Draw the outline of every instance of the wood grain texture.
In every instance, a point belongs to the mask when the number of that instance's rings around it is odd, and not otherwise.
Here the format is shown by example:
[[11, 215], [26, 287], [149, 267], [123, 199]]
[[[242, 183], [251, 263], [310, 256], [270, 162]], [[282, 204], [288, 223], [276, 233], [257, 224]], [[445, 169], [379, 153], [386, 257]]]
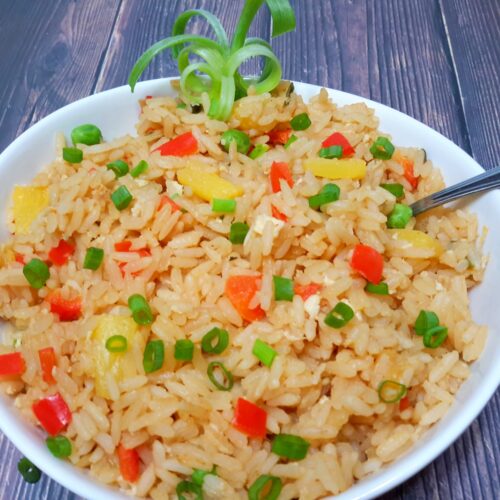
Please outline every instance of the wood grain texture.
[[[496, 0], [292, 0], [297, 11], [298, 31], [272, 42], [285, 69], [285, 77], [338, 88], [380, 101], [415, 117], [452, 139], [487, 167], [499, 164], [499, 121], [500, 3]], [[130, 69], [138, 56], [154, 42], [168, 35], [174, 18], [184, 9], [203, 7], [217, 14], [230, 32], [234, 28], [242, 1], [219, 0], [1, 0], [0, 21], [0, 110], [0, 150], [32, 123], [61, 106], [96, 91], [125, 84]], [[420, 473], [387, 495], [383, 499], [500, 499], [500, 395], [499, 391], [474, 423], [454, 445]], [[26, 485], [16, 472], [16, 464], [21, 454], [0, 434], [0, 500], [28, 500], [51, 499], [74, 500], [78, 498], [45, 476], [37, 485]], [[154, 61], [143, 78], [176, 75], [177, 69], [166, 52]], [[270, 15], [263, 8], [252, 33], [267, 38], [270, 32]], [[206, 34], [208, 28], [201, 22], [193, 22], [190, 30]], [[258, 61], [251, 61], [248, 72], [258, 69]]]

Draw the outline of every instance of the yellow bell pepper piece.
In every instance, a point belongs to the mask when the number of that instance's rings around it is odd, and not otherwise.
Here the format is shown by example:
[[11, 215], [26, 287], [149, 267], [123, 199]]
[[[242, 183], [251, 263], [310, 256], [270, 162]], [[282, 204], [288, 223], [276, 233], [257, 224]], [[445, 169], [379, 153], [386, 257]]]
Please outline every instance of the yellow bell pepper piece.
[[183, 185], [191, 188], [194, 194], [205, 200], [210, 202], [214, 198], [227, 199], [231, 199], [240, 196], [244, 193], [244, 189], [228, 181], [215, 174], [207, 172], [203, 166], [195, 165], [191, 165], [178, 171], [177, 176], [178, 182]]
[[307, 171], [311, 171], [315, 176], [334, 180], [337, 179], [361, 179], [365, 177], [366, 173], [366, 161], [359, 159], [335, 159], [315, 158], [313, 159], [308, 159], [304, 161], [304, 169]]
[[438, 240], [421, 231], [408, 229], [393, 229], [389, 230], [395, 240], [408, 242], [413, 248], [432, 250], [432, 256], [439, 257], [444, 252], [444, 248]]
[[15, 255], [13, 250], [12, 249], [5, 246], [0, 246], [0, 268], [4, 266], [6, 266], [15, 261]]
[[13, 214], [16, 234], [30, 234], [31, 226], [43, 209], [47, 207], [49, 203], [49, 197], [48, 188], [44, 187], [20, 186], [16, 186], [13, 193]]
[[[142, 333], [133, 319], [129, 317], [123, 316], [104, 315], [100, 319], [98, 324], [91, 336], [93, 348], [89, 354], [93, 360], [93, 373], [97, 395], [104, 398], [110, 398], [107, 381], [110, 374], [117, 384], [129, 378], [138, 375], [135, 363], [134, 354], [134, 349], [138, 349], [143, 352], [146, 342], [146, 333]], [[106, 340], [115, 335], [123, 335], [127, 340], [127, 351], [123, 353], [111, 353], [106, 348]]]

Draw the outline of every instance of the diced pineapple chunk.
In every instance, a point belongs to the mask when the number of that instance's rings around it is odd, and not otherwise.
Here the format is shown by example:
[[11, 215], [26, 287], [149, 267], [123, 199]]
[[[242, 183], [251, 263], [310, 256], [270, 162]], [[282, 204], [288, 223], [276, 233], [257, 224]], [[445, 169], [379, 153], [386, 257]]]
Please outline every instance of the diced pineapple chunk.
[[0, 245], [0, 268], [4, 266], [6, 266], [15, 261], [15, 255], [14, 251], [10, 248], [4, 245]]
[[[132, 318], [124, 316], [105, 315], [101, 317], [97, 326], [93, 332], [91, 338], [93, 346], [92, 352], [88, 353], [93, 357], [93, 375], [95, 379], [96, 392], [98, 396], [105, 398], [110, 398], [108, 386], [108, 377], [112, 377], [117, 384], [129, 378], [138, 375], [138, 371], [135, 362], [134, 351], [143, 352], [147, 338], [147, 334], [139, 329], [138, 326]], [[115, 335], [123, 335], [127, 340], [128, 347], [126, 352], [122, 353], [111, 353], [106, 348], [106, 340]]]
[[[410, 248], [429, 251], [423, 257], [439, 257], [444, 251], [444, 250], [440, 242], [436, 239], [421, 231], [408, 229], [393, 229], [389, 230], [394, 240], [398, 242], [405, 242]], [[402, 246], [399, 250], [405, 250]]]
[[304, 160], [304, 169], [312, 172], [315, 176], [334, 180], [337, 179], [361, 179], [365, 177], [366, 173], [366, 163], [364, 160], [352, 158], [353, 159], [335, 159], [316, 158]]
[[192, 189], [193, 193], [203, 199], [210, 202], [214, 198], [227, 199], [231, 199], [240, 196], [244, 193], [244, 189], [228, 181], [213, 173], [208, 173], [203, 166], [191, 162], [187, 167], [182, 169], [177, 172], [177, 178], [179, 183]]
[[32, 224], [36, 219], [43, 209], [47, 207], [49, 203], [49, 197], [48, 188], [44, 187], [22, 186], [16, 186], [13, 195], [13, 214], [16, 234], [29, 234]]

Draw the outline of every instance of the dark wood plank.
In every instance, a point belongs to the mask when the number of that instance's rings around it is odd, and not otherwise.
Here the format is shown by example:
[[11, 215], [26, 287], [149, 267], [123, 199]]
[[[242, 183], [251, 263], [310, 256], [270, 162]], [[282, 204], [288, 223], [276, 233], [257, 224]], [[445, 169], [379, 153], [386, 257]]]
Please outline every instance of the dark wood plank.
[[500, 100], [500, 54], [499, 50], [500, 30], [500, 1], [454, 0], [440, 0], [456, 72], [460, 82], [460, 89], [467, 125], [471, 133], [470, 141], [474, 157], [486, 168], [500, 165], [500, 110], [498, 104]]

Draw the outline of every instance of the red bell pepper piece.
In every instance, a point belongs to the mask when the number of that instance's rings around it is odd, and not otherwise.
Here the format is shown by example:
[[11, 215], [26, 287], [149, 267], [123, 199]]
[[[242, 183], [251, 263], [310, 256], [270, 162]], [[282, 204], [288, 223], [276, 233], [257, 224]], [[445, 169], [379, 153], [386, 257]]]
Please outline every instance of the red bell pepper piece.
[[351, 259], [350, 266], [371, 283], [377, 284], [381, 281], [382, 277], [384, 263], [382, 255], [373, 248], [367, 245], [358, 244], [354, 249]]
[[274, 193], [280, 192], [281, 190], [280, 180], [284, 179], [290, 187], [293, 187], [294, 183], [290, 170], [287, 163], [283, 162], [274, 162], [271, 167], [270, 176], [271, 186]]
[[414, 162], [410, 159], [402, 155], [397, 155], [394, 159], [403, 166], [404, 170], [404, 176], [411, 186], [413, 191], [418, 188], [419, 181], [419, 177], [415, 176], [414, 171]]
[[124, 480], [133, 483], [137, 481], [139, 477], [139, 455], [135, 449], [127, 449], [121, 444], [117, 447], [117, 451], [119, 462], [119, 466], [121, 474]]
[[72, 413], [68, 406], [60, 394], [57, 393], [39, 400], [32, 405], [32, 410], [45, 431], [52, 436], [56, 436], [68, 426], [72, 419]]
[[322, 285], [313, 283], [305, 285], [294, 284], [294, 293], [302, 298], [304, 302], [311, 296], [316, 294], [322, 289]]
[[24, 265], [26, 264], [25, 259], [23, 255], [16, 252], [15, 255], [15, 261], [20, 264]]
[[115, 243], [114, 246], [116, 252], [129, 252], [131, 248], [132, 244], [132, 242], [127, 240], [124, 241]]
[[280, 220], [284, 222], [288, 222], [288, 217], [284, 214], [279, 211], [276, 207], [272, 206], [271, 207], [272, 217], [273, 217]]
[[161, 196], [159, 205], [157, 210], [159, 211], [168, 203], [171, 207], [171, 213], [173, 213], [181, 209], [180, 208], [168, 195], [164, 195], [162, 196]]
[[[148, 248], [144, 248], [133, 250], [131, 249], [132, 245], [131, 241], [126, 240], [124, 241], [115, 243], [114, 247], [116, 252], [132, 252], [137, 254], [141, 257], [146, 257], [151, 256], [151, 252]], [[128, 262], [120, 262], [118, 265], [121, 271], [123, 278], [126, 274], [124, 269]], [[136, 276], [140, 274], [140, 272], [133, 272], [131, 276]]]
[[154, 150], [155, 151], [159, 151], [162, 156], [176, 156], [180, 157], [192, 155], [198, 153], [198, 145], [197, 141], [191, 132], [186, 132], [173, 139]]
[[267, 412], [256, 405], [240, 397], [237, 401], [235, 408], [234, 417], [232, 423], [236, 429], [250, 437], [259, 438], [264, 438], [266, 434]]
[[344, 135], [338, 132], [335, 132], [324, 140], [322, 144], [323, 148], [334, 146], [342, 146], [342, 157], [346, 157], [351, 156], [355, 153], [354, 149]]
[[73, 299], [66, 299], [62, 297], [61, 292], [57, 290], [49, 295], [48, 299], [51, 312], [59, 316], [60, 321], [66, 322], [78, 320], [82, 313], [82, 301], [80, 296]]
[[50, 250], [48, 255], [50, 260], [53, 264], [57, 266], [61, 266], [67, 263], [70, 256], [74, 254], [75, 250], [75, 246], [62, 239], [61, 238], [58, 245]]
[[53, 368], [57, 365], [55, 352], [52, 347], [48, 347], [38, 351], [41, 369], [42, 371], [42, 377], [45, 382], [49, 384], [55, 384], [56, 381], [53, 376]]
[[410, 404], [408, 396], [406, 396], [402, 398], [399, 403], [399, 411], [402, 412], [406, 410], [406, 409], [410, 407]]
[[20, 375], [24, 373], [26, 368], [25, 361], [21, 352], [14, 352], [0, 355], [0, 376], [7, 376]]
[[225, 289], [225, 294], [238, 312], [246, 321], [251, 322], [261, 319], [265, 317], [265, 311], [259, 306], [253, 309], [250, 309], [249, 305], [255, 295], [260, 290], [261, 276], [251, 276], [241, 275], [239, 276], [230, 276], [226, 282]]
[[286, 144], [290, 137], [292, 132], [290, 128], [286, 129], [274, 129], [268, 132], [269, 139], [268, 143], [272, 145], [282, 145]]

